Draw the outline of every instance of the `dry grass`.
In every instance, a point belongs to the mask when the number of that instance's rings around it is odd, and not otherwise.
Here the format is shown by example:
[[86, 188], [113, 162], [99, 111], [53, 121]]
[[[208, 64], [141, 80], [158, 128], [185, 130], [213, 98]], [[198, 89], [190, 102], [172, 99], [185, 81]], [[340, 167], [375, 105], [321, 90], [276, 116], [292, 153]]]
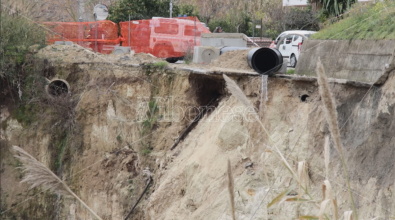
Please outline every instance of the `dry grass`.
[[332, 201], [329, 199], [327, 199], [321, 202], [321, 204], [320, 209], [318, 213], [318, 216], [319, 220], [324, 220], [324, 215], [326, 211], [327, 207], [327, 205]]
[[267, 185], [270, 186], [269, 180], [268, 178], [267, 171], [265, 167], [265, 158], [266, 152], [265, 152], [261, 154], [262, 166], [263, 171], [267, 182]]
[[235, 215], [235, 210], [234, 193], [234, 181], [231, 170], [231, 164], [229, 159], [228, 162], [227, 169], [228, 183], [228, 187], [230, 199], [231, 207], [232, 220], [236, 220]]
[[319, 91], [322, 98], [322, 101], [324, 105], [324, 111], [327, 117], [327, 120], [329, 125], [329, 129], [333, 139], [334, 139], [336, 149], [338, 150], [339, 154], [343, 155], [343, 148], [342, 143], [340, 139], [340, 132], [337, 119], [338, 118], [336, 109], [336, 105], [329, 88], [329, 84], [327, 80], [323, 66], [320, 60], [320, 58], [317, 63], [317, 70], [316, 70], [318, 77]]
[[324, 153], [325, 169], [326, 179], [330, 178], [329, 177], [329, 170], [330, 154], [329, 137], [328, 135], [325, 139], [324, 149]]
[[31, 185], [29, 189], [42, 186], [45, 190], [49, 190], [65, 195], [71, 195], [81, 203], [84, 207], [88, 209], [88, 211], [98, 219], [102, 220], [98, 215], [77, 196], [64, 182], [49, 169], [43, 164], [38, 161], [32, 156], [21, 148], [17, 146], [13, 146], [13, 149], [18, 153], [14, 156], [21, 161], [23, 165], [21, 167], [26, 174], [21, 182], [25, 182]]
[[353, 212], [351, 211], [348, 211], [344, 212], [344, 220], [353, 220]]
[[358, 220], [357, 214], [353, 197], [351, 189], [344, 156], [343, 151], [343, 146], [340, 137], [340, 131], [337, 120], [337, 114], [336, 105], [329, 88], [329, 84], [322, 64], [319, 57], [317, 63], [317, 77], [319, 88], [320, 93], [324, 107], [324, 111], [329, 125], [329, 129], [335, 144], [335, 146], [340, 155], [341, 160], [344, 174], [347, 184], [352, 207], [355, 219]]
[[298, 170], [297, 170], [299, 182], [298, 198], [300, 198], [302, 194], [302, 188], [307, 189], [308, 185], [307, 165], [307, 163], [305, 161], [302, 161], [298, 163]]
[[[332, 213], [334, 217], [335, 220], [338, 220], [338, 209], [336, 200], [334, 198], [332, 188], [330, 183], [329, 180], [325, 180], [322, 186], [323, 195], [323, 199], [324, 199], [322, 203], [321, 202], [321, 206], [323, 202], [329, 200], [330, 203], [331, 201], [332, 207]], [[319, 217], [323, 217], [323, 214], [319, 213]], [[321, 212], [321, 210], [319, 211]]]

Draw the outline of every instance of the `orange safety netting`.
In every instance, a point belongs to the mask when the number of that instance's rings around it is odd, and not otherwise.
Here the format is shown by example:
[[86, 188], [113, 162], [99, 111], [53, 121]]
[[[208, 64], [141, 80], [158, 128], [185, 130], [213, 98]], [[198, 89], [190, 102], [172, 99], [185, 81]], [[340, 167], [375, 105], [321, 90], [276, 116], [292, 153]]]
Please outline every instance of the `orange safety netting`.
[[51, 31], [47, 31], [47, 43], [52, 44], [56, 41], [71, 41], [80, 45], [87, 48], [92, 48], [95, 52], [95, 43], [97, 47], [97, 52], [104, 53], [111, 53], [115, 46], [119, 45], [120, 41], [118, 34], [118, 28], [117, 24], [110, 21], [97, 21], [97, 34], [96, 31], [96, 22], [46, 22], [42, 24]]
[[185, 17], [181, 18], [178, 18], [155, 18], [147, 20], [135, 20], [128, 22], [120, 22], [121, 34], [123, 36], [122, 41], [122, 46], [129, 46], [137, 53], [150, 53], [161, 58], [182, 57], [189, 51], [193, 54], [193, 46], [200, 46], [201, 33], [212, 33], [195, 17]]

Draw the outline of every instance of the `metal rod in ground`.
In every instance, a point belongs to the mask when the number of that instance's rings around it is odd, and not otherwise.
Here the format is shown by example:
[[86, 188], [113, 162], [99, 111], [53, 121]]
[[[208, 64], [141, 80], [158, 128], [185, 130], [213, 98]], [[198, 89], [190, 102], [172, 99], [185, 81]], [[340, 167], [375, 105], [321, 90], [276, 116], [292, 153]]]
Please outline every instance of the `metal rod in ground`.
[[253, 22], [252, 29], [253, 34], [252, 32], [253, 35], [252, 37], [254, 44], [255, 42], [255, 38], [254, 40], [255, 36], [255, 30], [254, 32], [255, 28], [255, 18], [253, 18], [253, 21], [252, 24]]
[[207, 106], [208, 108], [215, 99], [216, 101], [216, 98], [214, 98], [204, 107], [202, 111], [199, 112], [199, 113], [188, 126], [183, 132], [177, 139], [173, 145], [170, 149], [171, 150], [173, 150], [184, 137], [191, 127], [200, 120], [202, 116], [208, 109]]
[[129, 42], [129, 47], [131, 47], [131, 38], [130, 40], [131, 36], [131, 22], [130, 24], [131, 18], [129, 13], [129, 32], [128, 37], [129, 39], [128, 44]]
[[124, 220], [127, 220], [132, 213], [133, 211], [136, 207], [140, 201], [147, 190], [149, 186], [152, 181], [152, 177], [149, 177], [149, 179], [146, 186], [144, 190], [134, 205], [127, 215]]
[[96, 13], [94, 13], [95, 23], [95, 52], [97, 52], [97, 17]]

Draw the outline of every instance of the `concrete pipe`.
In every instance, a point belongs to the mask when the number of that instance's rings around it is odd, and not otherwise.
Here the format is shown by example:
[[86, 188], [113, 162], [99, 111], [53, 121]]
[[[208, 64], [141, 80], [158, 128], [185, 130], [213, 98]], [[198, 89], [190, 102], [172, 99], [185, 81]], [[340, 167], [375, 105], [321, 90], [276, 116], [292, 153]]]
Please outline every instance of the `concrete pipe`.
[[66, 81], [62, 79], [54, 79], [50, 81], [49, 81], [45, 89], [47, 94], [52, 97], [56, 97], [61, 96], [61, 95], [70, 93], [70, 86], [67, 81]]
[[281, 54], [277, 49], [267, 48], [255, 48], [251, 49], [247, 47], [225, 47], [221, 48], [220, 54], [222, 54], [228, 51], [242, 50], [246, 50], [250, 49], [247, 56], [247, 61], [250, 67], [260, 74], [268, 75], [272, 75], [279, 70], [282, 66], [283, 62], [283, 58]]

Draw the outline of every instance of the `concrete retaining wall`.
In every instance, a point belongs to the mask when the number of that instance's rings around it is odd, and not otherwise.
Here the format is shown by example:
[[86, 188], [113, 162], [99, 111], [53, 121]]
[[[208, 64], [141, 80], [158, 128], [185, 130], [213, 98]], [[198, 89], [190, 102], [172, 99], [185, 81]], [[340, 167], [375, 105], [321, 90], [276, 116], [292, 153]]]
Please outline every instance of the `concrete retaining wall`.
[[320, 57], [326, 71], [327, 76], [333, 78], [353, 80], [362, 82], [373, 83], [387, 73], [386, 64], [391, 64], [395, 46], [395, 41], [391, 40], [381, 40], [377, 41], [367, 40], [357, 40], [351, 41], [341, 40], [307, 40], [303, 45], [301, 53], [295, 70], [295, 74], [302, 75], [316, 76], [315, 70], [316, 68], [317, 58]]

